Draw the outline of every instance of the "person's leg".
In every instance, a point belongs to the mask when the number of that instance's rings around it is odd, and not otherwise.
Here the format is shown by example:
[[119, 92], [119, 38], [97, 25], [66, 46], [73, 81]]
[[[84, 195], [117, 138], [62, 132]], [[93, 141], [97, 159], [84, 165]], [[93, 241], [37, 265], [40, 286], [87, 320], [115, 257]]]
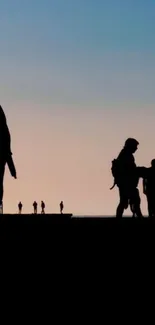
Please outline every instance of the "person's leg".
[[136, 216], [135, 211], [134, 201], [132, 195], [130, 195], [129, 203], [131, 212], [132, 212], [132, 217], [135, 217]]
[[4, 205], [3, 204], [3, 196], [4, 192], [3, 187], [4, 176], [5, 168], [5, 163], [4, 161], [0, 161], [0, 206]]
[[154, 203], [153, 197], [151, 193], [148, 193], [147, 195], [147, 199], [148, 211], [148, 215], [149, 217], [153, 217], [153, 209], [154, 211], [153, 207]]
[[143, 217], [140, 206], [141, 201], [139, 193], [139, 190], [137, 188], [133, 189], [133, 192], [131, 193], [133, 205], [134, 207], [134, 211], [137, 217]]
[[152, 217], [155, 218], [155, 197], [153, 195], [152, 200]]
[[132, 217], [135, 217], [136, 216], [135, 212], [135, 208], [133, 203], [130, 202], [130, 209], [132, 213]]
[[128, 197], [126, 189], [122, 187], [123, 188], [119, 188], [119, 191], [120, 201], [116, 211], [116, 218], [122, 218], [124, 210], [127, 209], [128, 205]]

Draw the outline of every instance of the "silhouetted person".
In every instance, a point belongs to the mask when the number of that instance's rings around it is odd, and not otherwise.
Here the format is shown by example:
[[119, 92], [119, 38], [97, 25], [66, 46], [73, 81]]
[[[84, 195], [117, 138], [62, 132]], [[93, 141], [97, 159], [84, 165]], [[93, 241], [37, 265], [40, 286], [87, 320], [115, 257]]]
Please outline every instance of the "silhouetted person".
[[151, 167], [149, 168], [147, 168], [147, 174], [143, 181], [143, 193], [146, 195], [148, 208], [148, 213], [149, 217], [155, 217], [155, 160], [154, 158], [151, 162]]
[[41, 203], [41, 214], [45, 214], [45, 204], [42, 200]]
[[34, 210], [34, 214], [37, 214], [37, 207], [38, 205], [36, 201], [34, 201], [33, 206]]
[[60, 213], [62, 214], [63, 213], [64, 205], [62, 200], [60, 203]]
[[118, 186], [119, 190], [120, 201], [118, 207], [117, 206], [116, 216], [117, 218], [121, 218], [123, 214], [124, 210], [128, 208], [129, 204], [131, 208], [133, 213], [139, 217], [143, 216], [142, 215], [140, 208], [140, 199], [139, 192], [137, 188], [139, 179], [138, 171], [133, 154], [136, 152], [138, 145], [139, 144], [137, 140], [132, 138], [128, 138], [125, 142], [124, 148], [121, 151], [116, 160], [114, 160], [115, 166], [115, 184]]
[[18, 205], [19, 213], [20, 215], [22, 213], [22, 209], [23, 205], [22, 206], [21, 200]]
[[9, 130], [7, 124], [6, 118], [3, 110], [1, 106], [0, 107], [0, 207], [2, 211], [3, 209], [3, 184], [5, 168], [5, 166], [7, 163], [12, 177], [17, 178], [16, 175], [16, 171], [12, 157], [11, 146], [11, 139]]

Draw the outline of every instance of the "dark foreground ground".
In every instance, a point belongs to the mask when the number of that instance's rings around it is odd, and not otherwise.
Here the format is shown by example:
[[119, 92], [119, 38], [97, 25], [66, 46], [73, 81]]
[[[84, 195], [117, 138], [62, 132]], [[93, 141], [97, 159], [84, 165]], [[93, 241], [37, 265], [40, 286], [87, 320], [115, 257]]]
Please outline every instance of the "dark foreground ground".
[[64, 214], [62, 215], [58, 214], [32, 215], [34, 214], [27, 215], [21, 214], [23, 215], [8, 215], [4, 214], [0, 216], [0, 239], [33, 239], [50, 240], [54, 237], [61, 238], [68, 240], [71, 233], [73, 241], [74, 239], [75, 229], [76, 231], [76, 237], [80, 242], [81, 236], [81, 229], [84, 230], [83, 233], [86, 237], [88, 235], [93, 239], [98, 234], [111, 238], [114, 236], [119, 238], [120, 232], [125, 235], [128, 231], [132, 229], [131, 238], [133, 234], [133, 230], [136, 230], [137, 235], [141, 233], [141, 229], [146, 232], [147, 228], [155, 233], [155, 220], [152, 220], [146, 217], [141, 219], [128, 217], [124, 217], [120, 221], [113, 217], [109, 217], [100, 218], [102, 217], [88, 218], [90, 217], [83, 218], [73, 217], [72, 214]]

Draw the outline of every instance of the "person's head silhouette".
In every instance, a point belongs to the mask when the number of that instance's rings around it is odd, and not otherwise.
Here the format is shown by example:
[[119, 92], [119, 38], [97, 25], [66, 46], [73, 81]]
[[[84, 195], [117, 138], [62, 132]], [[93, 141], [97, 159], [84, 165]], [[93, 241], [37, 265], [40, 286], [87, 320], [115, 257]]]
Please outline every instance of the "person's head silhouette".
[[137, 150], [139, 143], [136, 139], [132, 138], [128, 138], [125, 142], [125, 146], [124, 146], [129, 152], [133, 153]]

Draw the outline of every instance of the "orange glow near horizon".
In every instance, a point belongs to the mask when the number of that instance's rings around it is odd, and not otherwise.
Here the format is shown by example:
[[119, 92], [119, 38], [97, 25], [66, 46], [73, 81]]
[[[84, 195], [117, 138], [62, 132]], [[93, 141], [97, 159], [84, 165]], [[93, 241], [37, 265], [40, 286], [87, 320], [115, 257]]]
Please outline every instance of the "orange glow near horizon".
[[[143, 114], [132, 121], [132, 113], [117, 115], [112, 114], [111, 110], [106, 114], [102, 111], [97, 116], [94, 112], [89, 115], [83, 108], [83, 114], [73, 114], [57, 107], [52, 114], [42, 111], [37, 107], [26, 111], [27, 103], [22, 103], [22, 110], [26, 113], [20, 115], [20, 123], [15, 111], [7, 116], [8, 123], [12, 137], [12, 148], [14, 160], [17, 168], [17, 180], [12, 179], [7, 168], [5, 177], [4, 212], [9, 213], [13, 213], [17, 212], [17, 206], [20, 199], [23, 204], [23, 212], [28, 213], [32, 213], [32, 204], [35, 199], [39, 205], [42, 199], [46, 204], [46, 212], [50, 213], [59, 211], [59, 203], [63, 199], [65, 207], [64, 212], [71, 212], [75, 215], [114, 215], [118, 201], [118, 192], [116, 187], [112, 192], [109, 189], [113, 181], [110, 171], [112, 159], [116, 157], [123, 145], [126, 138], [130, 136], [136, 137], [140, 143], [139, 148], [135, 156], [137, 165], [141, 165], [149, 166], [151, 160], [154, 156], [151, 145], [149, 146], [154, 136], [153, 120], [151, 115], [147, 117]], [[143, 213], [146, 213], [146, 202], [144, 196], [141, 191]], [[144, 133], [145, 128], [149, 129], [150, 133]], [[33, 115], [33, 110], [38, 112]]]

